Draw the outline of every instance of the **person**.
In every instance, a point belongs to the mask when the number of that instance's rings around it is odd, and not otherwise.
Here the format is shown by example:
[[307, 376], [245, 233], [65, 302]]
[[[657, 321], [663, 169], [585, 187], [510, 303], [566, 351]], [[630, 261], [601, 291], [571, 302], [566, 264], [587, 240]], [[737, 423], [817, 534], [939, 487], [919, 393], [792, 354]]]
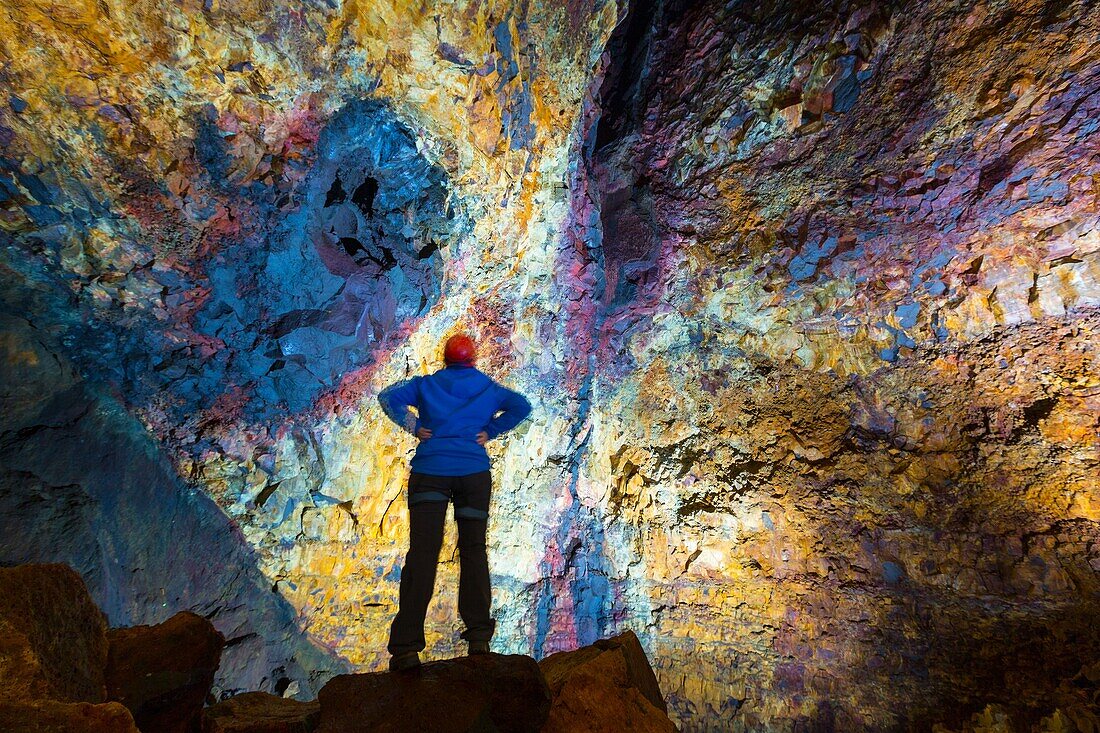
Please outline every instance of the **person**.
[[409, 669], [420, 665], [419, 652], [425, 648], [424, 625], [427, 608], [432, 597], [448, 502], [453, 502], [460, 561], [458, 611], [466, 628], [461, 637], [468, 642], [468, 654], [488, 653], [496, 622], [490, 615], [491, 591], [486, 549], [486, 538], [491, 486], [490, 461], [484, 445], [520, 424], [532, 411], [526, 397], [501, 385], [476, 368], [476, 346], [468, 334], [451, 336], [443, 346], [444, 368], [385, 388], [377, 397], [387, 417], [419, 439], [408, 480], [410, 543], [400, 575], [399, 609], [391, 625], [388, 647], [391, 670]]

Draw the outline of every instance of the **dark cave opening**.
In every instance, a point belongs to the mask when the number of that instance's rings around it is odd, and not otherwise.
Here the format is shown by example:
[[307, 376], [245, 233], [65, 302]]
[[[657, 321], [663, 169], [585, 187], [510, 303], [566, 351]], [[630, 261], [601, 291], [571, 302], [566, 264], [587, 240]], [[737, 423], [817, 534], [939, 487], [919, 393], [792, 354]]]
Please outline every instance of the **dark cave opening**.
[[374, 202], [379, 189], [379, 184], [377, 179], [372, 176], [368, 175], [364, 180], [362, 184], [356, 188], [352, 195], [352, 201], [363, 213], [369, 219], [374, 218]]
[[356, 258], [359, 253], [367, 252], [365, 248], [359, 240], [353, 237], [340, 237], [339, 242], [349, 256]]
[[[263, 232], [263, 246], [237, 249], [237, 256], [210, 261], [205, 273], [213, 287], [194, 319], [195, 330], [223, 341], [230, 352], [248, 357], [208, 359], [201, 370], [186, 363], [197, 356], [182, 351], [176, 358], [142, 367], [149, 358], [138, 353], [125, 361], [134, 376], [126, 383], [173, 394], [173, 409], [183, 415], [201, 413], [225, 393], [241, 394], [241, 416], [260, 422], [308, 409], [321, 394], [337, 386], [347, 373], [372, 365], [374, 354], [435, 302], [441, 293], [442, 265], [440, 250], [456, 240], [465, 219], [455, 216], [444, 173], [417, 152], [415, 136], [383, 102], [351, 101], [333, 115], [320, 133], [311, 170], [290, 194], [274, 198]], [[129, 397], [140, 405], [148, 396], [134, 393]], [[193, 450], [208, 450], [207, 441], [197, 441]], [[141, 354], [159, 354], [157, 348], [144, 348]]]
[[656, 21], [660, 16], [663, 3], [659, 0], [643, 0], [637, 4], [631, 3], [624, 21], [617, 26], [606, 48], [610, 63], [600, 88], [602, 113], [597, 126], [595, 145], [597, 150], [631, 133], [637, 126], [639, 119], [641, 87], [651, 48], [652, 31]]
[[346, 194], [342, 187], [340, 177], [336, 176], [326, 194], [324, 205], [326, 208], [345, 201], [346, 199]]

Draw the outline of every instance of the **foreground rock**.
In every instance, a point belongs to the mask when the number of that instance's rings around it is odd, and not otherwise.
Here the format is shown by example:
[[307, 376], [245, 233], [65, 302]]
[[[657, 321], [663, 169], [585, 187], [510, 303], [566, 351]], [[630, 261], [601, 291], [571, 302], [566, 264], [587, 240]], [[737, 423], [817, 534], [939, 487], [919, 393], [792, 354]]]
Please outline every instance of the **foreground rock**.
[[320, 721], [320, 705], [317, 701], [301, 702], [261, 692], [251, 692], [234, 696], [207, 709], [204, 715], [204, 733], [311, 733], [316, 730]]
[[535, 733], [542, 729], [550, 709], [550, 693], [536, 662], [527, 656], [488, 654], [429, 663], [416, 670], [400, 673], [379, 673], [337, 676], [327, 683], [320, 693], [321, 716], [320, 733], [471, 733], [477, 731], [498, 731], [502, 733]]
[[184, 611], [158, 625], [106, 630], [104, 617], [92, 603], [80, 577], [65, 565], [29, 565], [0, 569], [0, 730], [40, 733], [408, 733], [542, 733], [633, 731], [659, 733], [673, 731], [657, 681], [637, 637], [630, 632], [575, 651], [553, 655], [539, 664], [528, 656], [490, 654], [433, 662], [409, 672], [344, 675], [333, 678], [321, 690], [318, 701], [300, 702], [260, 692], [245, 693], [204, 710], [225, 640], [206, 618]]
[[107, 655], [106, 620], [91, 598], [81, 577], [65, 564], [28, 564], [9, 568], [0, 568], [0, 681], [0, 699], [16, 702], [49, 699], [65, 702], [102, 702], [106, 699], [103, 672]]
[[665, 733], [677, 730], [667, 715], [667, 708], [655, 676], [638, 639], [632, 631], [574, 651], [553, 654], [541, 661], [540, 667], [553, 694], [553, 704], [545, 729], [546, 733], [610, 733], [620, 731]]
[[140, 733], [130, 713], [123, 705], [114, 702], [101, 704], [79, 703], [68, 703], [51, 700], [40, 700], [32, 702], [0, 702], [0, 731], [35, 733]]
[[145, 733], [197, 733], [201, 726], [202, 709], [218, 666], [225, 639], [207, 619], [190, 612], [180, 612], [162, 624], [110, 630], [106, 677], [108, 697], [123, 704], [131, 711], [138, 726]]
[[28, 636], [6, 619], [0, 616], [0, 678], [4, 683], [0, 688], [0, 698], [14, 701], [40, 699], [53, 693], [52, 687]]

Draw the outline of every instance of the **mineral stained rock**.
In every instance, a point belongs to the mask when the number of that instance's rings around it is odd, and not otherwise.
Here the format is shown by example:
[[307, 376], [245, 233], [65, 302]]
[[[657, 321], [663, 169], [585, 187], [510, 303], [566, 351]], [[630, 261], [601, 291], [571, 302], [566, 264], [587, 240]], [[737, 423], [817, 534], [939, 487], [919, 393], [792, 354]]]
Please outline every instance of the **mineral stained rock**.
[[189, 489], [140, 422], [126, 413], [108, 392], [82, 379], [50, 335], [36, 330], [22, 318], [1, 315], [6, 353], [19, 356], [0, 361], [0, 434], [6, 436], [0, 443], [0, 554], [6, 562], [63, 561], [77, 569], [112, 627], [160, 623], [180, 609], [191, 609], [210, 619], [228, 640], [218, 672], [224, 677], [218, 691], [286, 688], [294, 680], [303, 694], [312, 696], [320, 686], [310, 675], [326, 677], [347, 667], [295, 628], [295, 612], [256, 568], [255, 554], [208, 496]]
[[204, 710], [204, 733], [313, 733], [320, 724], [320, 705], [315, 701], [303, 702], [262, 692], [249, 692], [233, 696]]
[[[69, 567], [57, 564], [29, 564], [0, 569], [0, 700], [21, 703], [47, 699], [58, 702], [100, 703], [106, 701], [104, 671], [108, 649], [105, 618], [92, 600], [80, 576]], [[40, 713], [51, 721], [56, 710], [58, 716], [83, 715], [90, 707], [53, 707]], [[20, 715], [13, 706], [7, 714]], [[105, 719], [113, 720], [118, 716], [108, 715]]]
[[545, 732], [564, 733], [572, 732], [611, 733], [618, 731], [670, 732], [677, 730], [667, 715], [667, 708], [656, 679], [634, 632], [626, 632], [617, 636], [574, 651], [554, 653], [538, 663], [554, 696]]
[[[374, 398], [386, 384], [436, 367], [440, 340], [460, 326], [478, 337], [484, 369], [537, 404], [528, 426], [496, 444], [491, 549], [500, 649], [542, 657], [637, 628], [676, 723], [686, 730], [959, 730], [986, 710], [1018, 727], [1082, 718], [1100, 688], [1088, 669], [1100, 653], [1100, 23], [1093, 0], [865, 0], [473, 2], [156, 2], [137, 4], [9, 0], [0, 11], [0, 560], [71, 561], [115, 625], [160, 622], [182, 607], [208, 616], [228, 640], [215, 693], [255, 689], [308, 697], [335, 672], [381, 668], [407, 530], [402, 490], [413, 440], [387, 424]], [[428, 626], [429, 655], [450, 657], [462, 644], [454, 611], [457, 562], [444, 561]]]
[[32, 702], [0, 702], [0, 730], [33, 733], [144, 733], [136, 727], [129, 711], [119, 703], [111, 702], [102, 704], [80, 703], [67, 703], [54, 700], [39, 700]]
[[387, 672], [338, 676], [329, 681], [321, 691], [318, 700], [322, 709], [319, 733], [411, 733], [422, 731], [437, 733], [474, 733], [478, 731], [499, 731], [503, 733], [539, 733], [546, 721], [550, 706], [550, 692], [535, 660], [527, 656], [488, 654], [433, 662], [410, 671], [395, 673]]
[[208, 620], [189, 612], [180, 612], [161, 624], [109, 630], [108, 638], [109, 643], [105, 676], [108, 699], [122, 703], [131, 711], [138, 727], [144, 731], [167, 733], [198, 733], [201, 722], [201, 713], [212, 684], [225, 639]]

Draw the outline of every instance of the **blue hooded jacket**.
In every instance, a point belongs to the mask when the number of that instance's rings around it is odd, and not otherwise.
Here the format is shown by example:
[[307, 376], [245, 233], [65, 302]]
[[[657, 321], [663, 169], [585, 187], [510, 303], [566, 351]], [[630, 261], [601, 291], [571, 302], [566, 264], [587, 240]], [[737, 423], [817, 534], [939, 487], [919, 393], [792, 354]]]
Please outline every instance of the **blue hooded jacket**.
[[[489, 470], [490, 462], [485, 448], [476, 442], [477, 433], [485, 431], [491, 440], [520, 424], [531, 412], [531, 405], [525, 397], [500, 385], [473, 366], [452, 364], [429, 375], [421, 376], [387, 387], [377, 397], [385, 413], [397, 424], [414, 435], [422, 427], [432, 430], [432, 437], [419, 442], [411, 464], [412, 472], [446, 476], [466, 475]], [[417, 409], [418, 418], [411, 413], [409, 407]]]

